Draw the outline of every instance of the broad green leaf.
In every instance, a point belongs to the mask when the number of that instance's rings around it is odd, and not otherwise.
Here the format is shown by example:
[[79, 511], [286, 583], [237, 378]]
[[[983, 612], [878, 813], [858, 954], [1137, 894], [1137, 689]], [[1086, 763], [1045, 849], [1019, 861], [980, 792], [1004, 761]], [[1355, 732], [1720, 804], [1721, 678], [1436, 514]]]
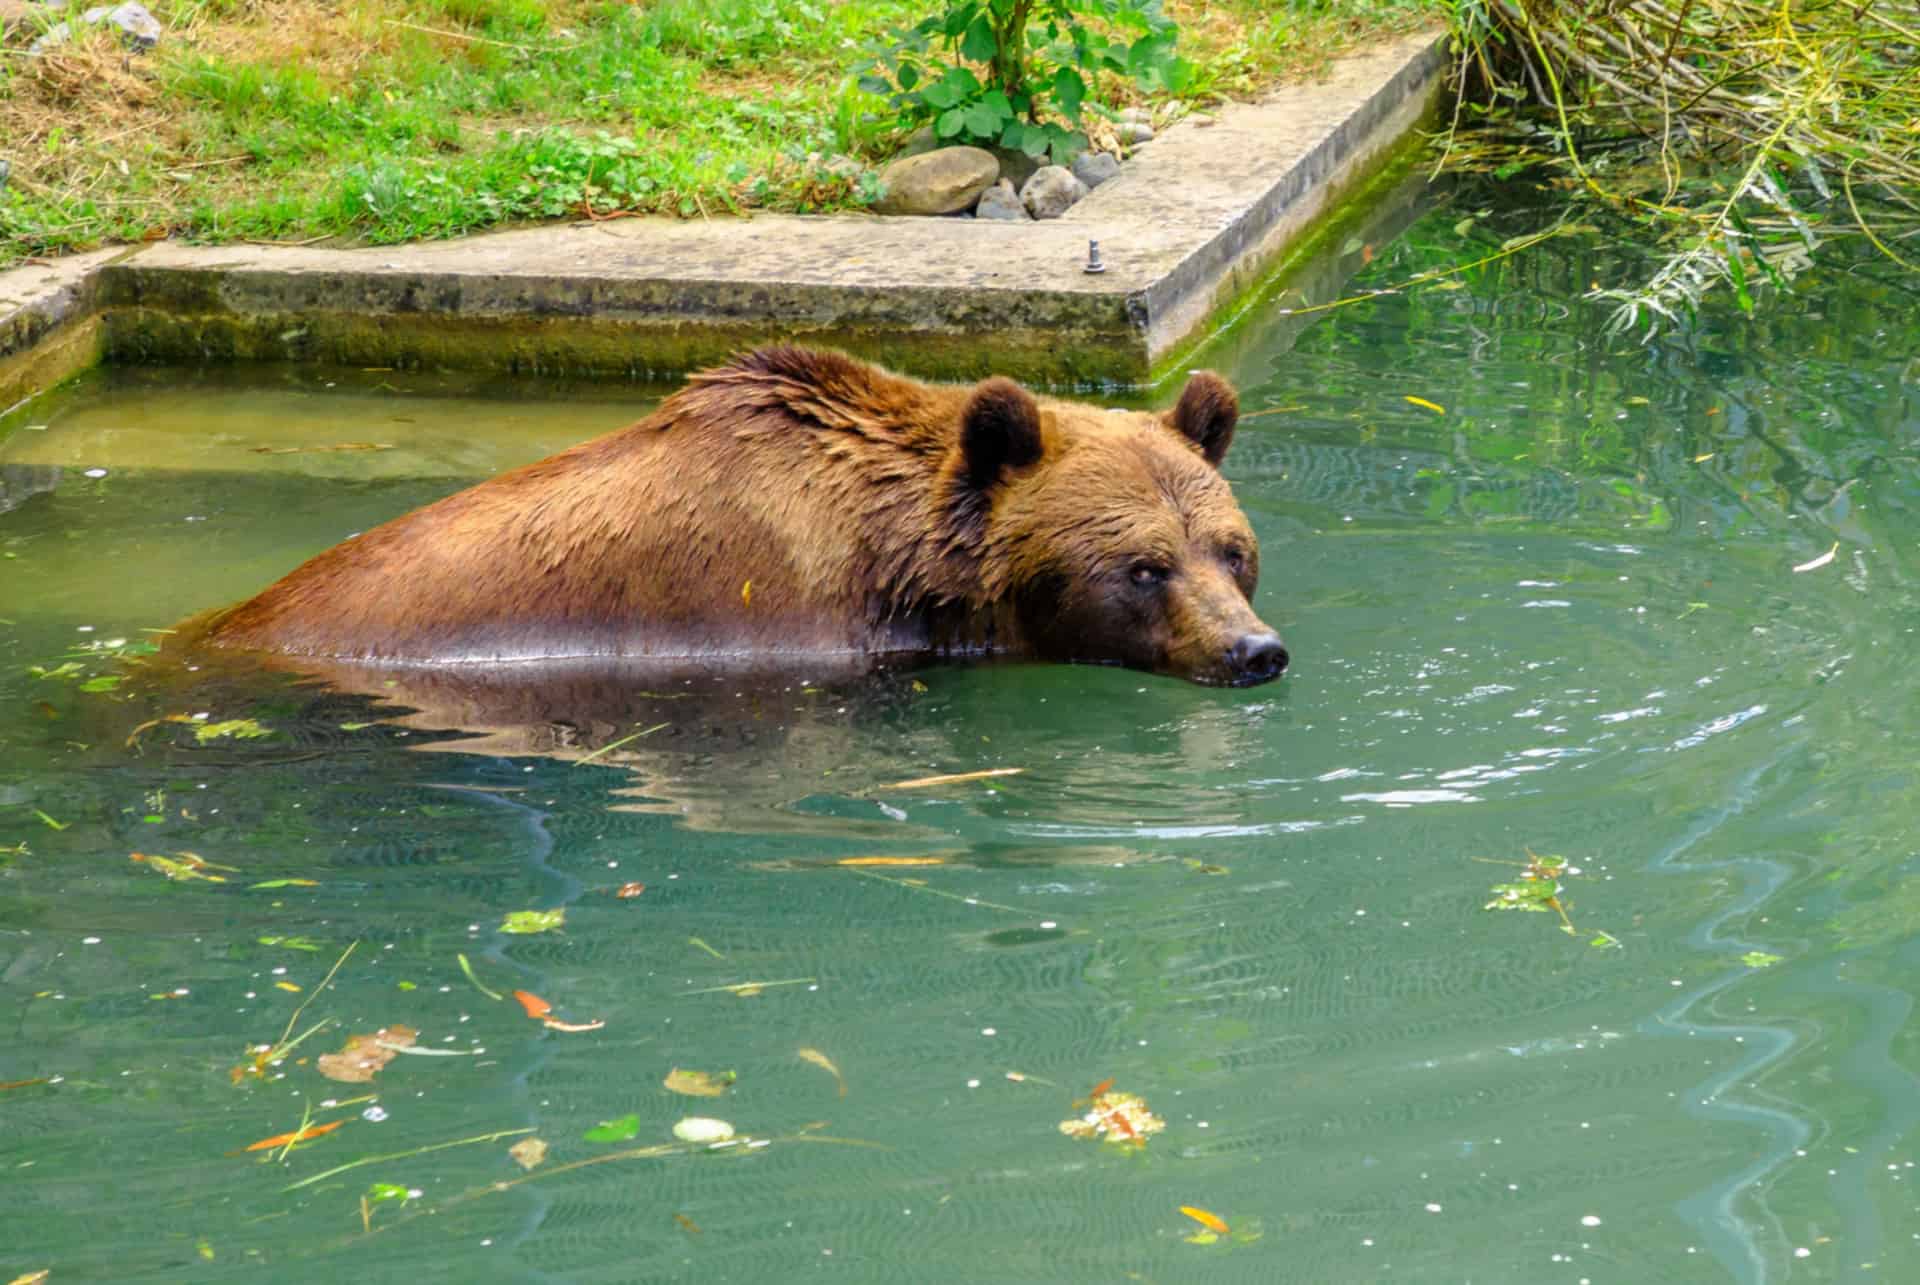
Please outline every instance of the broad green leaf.
[[941, 23], [942, 32], [949, 37], [960, 37], [973, 22], [979, 9], [976, 3], [969, 2], [957, 5], [948, 11]]
[[565, 923], [565, 908], [550, 910], [526, 910], [509, 913], [502, 922], [501, 931], [514, 934], [535, 934], [559, 928]]
[[967, 28], [959, 46], [960, 54], [973, 61], [983, 63], [990, 62], [998, 51], [998, 42], [992, 25], [987, 15], [981, 12]]
[[1053, 84], [1054, 98], [1061, 111], [1071, 119], [1077, 121], [1086, 93], [1086, 85], [1079, 73], [1068, 67], [1063, 66], [1056, 73]]
[[962, 95], [957, 88], [945, 81], [931, 81], [921, 92], [921, 97], [929, 106], [939, 110], [945, 110], [954, 107]]
[[595, 1127], [584, 1132], [582, 1136], [584, 1140], [594, 1142], [616, 1142], [629, 1140], [637, 1136], [640, 1129], [640, 1121], [637, 1114], [630, 1114], [614, 1120], [604, 1121]]
[[991, 139], [999, 133], [1004, 117], [983, 100], [972, 105], [966, 112], [967, 129], [974, 137], [982, 139]]
[[965, 124], [966, 112], [961, 108], [953, 108], [941, 114], [935, 121], [935, 134], [942, 138], [950, 138], [960, 133]]

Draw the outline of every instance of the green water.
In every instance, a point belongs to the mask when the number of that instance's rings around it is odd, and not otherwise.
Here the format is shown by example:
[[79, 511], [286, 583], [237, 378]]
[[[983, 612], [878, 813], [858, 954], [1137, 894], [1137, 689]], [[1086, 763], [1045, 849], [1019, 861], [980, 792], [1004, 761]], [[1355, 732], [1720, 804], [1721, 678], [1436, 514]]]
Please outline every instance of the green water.
[[[1227, 466], [1264, 545], [1260, 612], [1286, 632], [1295, 666], [1279, 685], [1225, 693], [1119, 671], [1012, 666], [938, 670], [852, 692], [769, 688], [714, 706], [663, 701], [548, 738], [606, 747], [651, 718], [668, 726], [585, 761], [372, 723], [364, 703], [287, 690], [249, 705], [271, 735], [205, 742], [161, 715], [233, 712], [82, 681], [121, 671], [92, 651], [63, 679], [27, 671], [249, 592], [314, 550], [422, 501], [640, 414], [657, 390], [563, 389], [372, 371], [106, 371], [29, 410], [0, 446], [0, 847], [0, 978], [0, 1278], [49, 1267], [54, 1281], [569, 1281], [677, 1280], [1734, 1282], [1912, 1280], [1920, 1270], [1920, 1051], [1911, 1017], [1920, 970], [1920, 782], [1913, 745], [1920, 524], [1920, 378], [1912, 288], [1870, 261], [1750, 320], [1713, 312], [1691, 339], [1607, 341], [1579, 294], [1615, 267], [1573, 239], [1501, 262], [1449, 290], [1379, 297], [1300, 328], [1268, 307], [1215, 349], [1248, 413]], [[1456, 203], [1376, 252], [1361, 287], [1486, 253], [1526, 222], [1459, 230]], [[1109, 1077], [1167, 1121], [1138, 1152], [1061, 1136], [1075, 1100]], [[1551, 916], [1481, 910], [1530, 852], [1568, 857], [1573, 937]], [[324, 1080], [310, 1058], [392, 1023], [456, 1057], [398, 1056], [364, 1086]], [[644, 1155], [684, 1115], [720, 1116], [765, 1146]], [[293, 1024], [332, 1023], [261, 1078], [229, 1073]], [[460, 954], [491, 989], [537, 993], [584, 1032], [549, 1031], [462, 974]], [[725, 1098], [680, 1097], [661, 1086], [673, 1067], [738, 1073]], [[878, 783], [1011, 765], [1024, 775], [896, 793]], [[240, 1149], [299, 1124], [347, 1122], [286, 1156]], [[219, 862], [224, 882], [169, 878], [135, 853]], [[503, 934], [508, 912], [565, 907], [559, 932]], [[1232, 1230], [1207, 1246], [1179, 1205], [1212, 1210]], [[529, 1176], [506, 1153], [522, 1135], [551, 1145]], [[853, 856], [936, 857], [927, 867], [833, 865]], [[633, 1115], [629, 1142], [582, 1135]], [[420, 1193], [369, 1207], [376, 1183]]]

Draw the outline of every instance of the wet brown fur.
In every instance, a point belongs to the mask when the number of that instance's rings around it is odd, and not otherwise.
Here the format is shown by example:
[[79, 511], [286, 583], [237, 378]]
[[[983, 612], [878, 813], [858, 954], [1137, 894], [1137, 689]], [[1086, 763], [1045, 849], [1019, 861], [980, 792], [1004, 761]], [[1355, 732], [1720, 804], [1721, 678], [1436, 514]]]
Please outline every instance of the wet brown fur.
[[[1223, 645], [1260, 623], [1248, 604], [1257, 571], [1253, 536], [1218, 469], [1238, 414], [1231, 388], [1213, 375], [1196, 375], [1175, 409], [1161, 416], [1115, 412], [1034, 395], [1002, 378], [968, 388], [925, 385], [833, 353], [780, 346], [698, 375], [644, 420], [416, 510], [321, 553], [257, 596], [200, 622], [201, 642], [302, 657], [432, 663], [594, 656], [635, 658], [818, 657], [991, 652], [1119, 662], [1207, 679]], [[1175, 570], [1181, 588], [1153, 612], [1115, 608], [1128, 569], [1146, 557]], [[1237, 571], [1221, 560], [1229, 547], [1245, 556]]]

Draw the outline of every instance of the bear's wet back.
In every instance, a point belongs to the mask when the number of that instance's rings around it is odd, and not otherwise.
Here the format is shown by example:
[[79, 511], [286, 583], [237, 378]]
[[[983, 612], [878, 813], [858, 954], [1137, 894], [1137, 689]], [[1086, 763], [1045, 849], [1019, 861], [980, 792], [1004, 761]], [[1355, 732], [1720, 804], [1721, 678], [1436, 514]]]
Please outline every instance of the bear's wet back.
[[1127, 665], [1216, 684], [1262, 683], [1280, 675], [1288, 654], [1250, 605], [1258, 573], [1258, 544], [1218, 467], [1233, 437], [1238, 400], [1218, 376], [1198, 373], [1166, 414], [1115, 412], [1033, 394], [1003, 378], [967, 389], [920, 384], [835, 353], [776, 346], [698, 375], [642, 422], [430, 504], [321, 553], [254, 598], [197, 623], [199, 642], [300, 658], [434, 664], [600, 657], [662, 662], [880, 662], [990, 654]]

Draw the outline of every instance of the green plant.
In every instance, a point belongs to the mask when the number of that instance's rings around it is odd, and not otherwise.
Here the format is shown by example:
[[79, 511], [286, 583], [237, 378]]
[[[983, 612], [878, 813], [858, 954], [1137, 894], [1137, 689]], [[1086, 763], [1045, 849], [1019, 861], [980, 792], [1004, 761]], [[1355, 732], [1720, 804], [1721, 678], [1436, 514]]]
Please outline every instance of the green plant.
[[1062, 163], [1087, 145], [1080, 123], [1089, 100], [1096, 102], [1103, 72], [1127, 77], [1145, 92], [1182, 92], [1193, 78], [1193, 66], [1175, 54], [1176, 25], [1161, 12], [1160, 0], [946, 0], [944, 10], [894, 34], [893, 45], [877, 50], [859, 82], [862, 88], [887, 98], [907, 126], [930, 122], [938, 139], [1009, 147]]

